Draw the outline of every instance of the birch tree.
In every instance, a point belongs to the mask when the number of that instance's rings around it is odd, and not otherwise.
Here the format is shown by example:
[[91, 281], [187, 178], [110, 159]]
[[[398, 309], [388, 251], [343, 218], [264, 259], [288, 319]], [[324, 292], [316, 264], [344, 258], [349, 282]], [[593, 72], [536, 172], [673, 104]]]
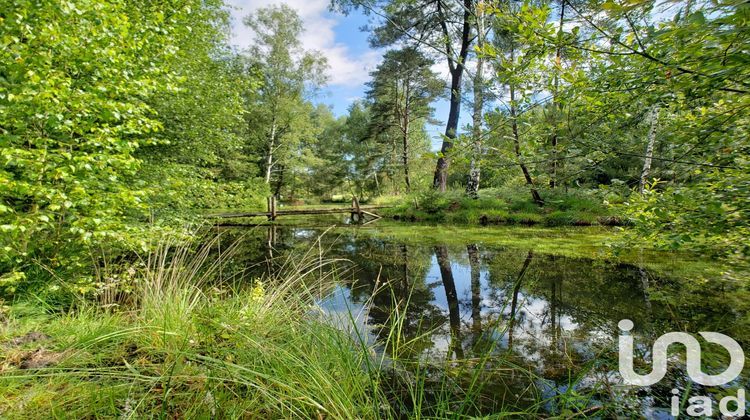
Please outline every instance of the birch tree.
[[475, 7], [476, 31], [476, 47], [477, 51], [476, 58], [476, 68], [473, 80], [473, 96], [474, 98], [472, 120], [472, 148], [470, 162], [470, 168], [466, 188], [466, 194], [473, 198], [478, 198], [478, 192], [480, 184], [481, 171], [480, 166], [482, 151], [482, 138], [483, 112], [486, 86], [488, 82], [484, 80], [484, 65], [485, 59], [483, 51], [487, 35], [486, 18], [485, 13], [486, 3], [480, 0]]
[[262, 151], [262, 164], [265, 183], [270, 185], [275, 170], [282, 165], [286, 153], [292, 150], [306, 132], [300, 126], [310, 125], [304, 121], [310, 119], [309, 106], [305, 100], [326, 81], [326, 59], [315, 52], [303, 50], [301, 40], [304, 30], [302, 21], [295, 11], [286, 5], [280, 5], [261, 9], [246, 18], [243, 22], [253, 31], [255, 39], [247, 54], [247, 58], [251, 69], [262, 74], [262, 86], [250, 99], [251, 111], [247, 120], [256, 144]]

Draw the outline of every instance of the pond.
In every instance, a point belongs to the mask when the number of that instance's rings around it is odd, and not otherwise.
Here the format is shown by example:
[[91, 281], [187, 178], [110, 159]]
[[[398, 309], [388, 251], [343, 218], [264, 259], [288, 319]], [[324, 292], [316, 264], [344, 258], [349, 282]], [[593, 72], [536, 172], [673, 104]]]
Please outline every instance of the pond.
[[[600, 229], [567, 230], [518, 228], [486, 228], [462, 234], [432, 226], [383, 225], [363, 228], [343, 227], [327, 230], [321, 227], [283, 226], [231, 229], [232, 234], [242, 232], [242, 256], [257, 276], [270, 277], [304, 254], [340, 260], [324, 269], [329, 273], [335, 270], [334, 283], [318, 300], [327, 317], [373, 347], [393, 374], [391, 382], [392, 403], [407, 415], [421, 403], [423, 413], [429, 414], [429, 405], [446, 393], [471, 394], [473, 415], [504, 411], [568, 414], [581, 411], [594, 415], [603, 406], [620, 415], [669, 419], [673, 389], [677, 389], [683, 414], [688, 396], [708, 395], [716, 403], [725, 395], [736, 395], [739, 388], [748, 389], [748, 368], [738, 379], [724, 386], [704, 387], [691, 382], [684, 369], [684, 350], [675, 347], [665, 379], [649, 387], [624, 387], [618, 371], [618, 321], [632, 319], [636, 356], [638, 372], [649, 373], [651, 345], [659, 335], [672, 331], [716, 331], [731, 336], [745, 348], [750, 344], [747, 283], [721, 274], [721, 268], [686, 255], [637, 252], [639, 263], [626, 263], [606, 257], [606, 247], [591, 246], [611, 234]], [[719, 346], [703, 343], [704, 371], [723, 371], [729, 357]], [[411, 382], [420, 382], [424, 388], [416, 402]]]

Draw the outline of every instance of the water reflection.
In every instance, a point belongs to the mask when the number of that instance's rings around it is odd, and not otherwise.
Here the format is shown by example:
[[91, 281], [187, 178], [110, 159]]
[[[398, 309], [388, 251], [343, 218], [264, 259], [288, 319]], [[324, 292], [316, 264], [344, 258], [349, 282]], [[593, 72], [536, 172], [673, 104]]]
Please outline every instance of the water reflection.
[[[746, 319], [746, 313], [720, 314], [715, 300], [700, 301], [685, 295], [668, 296], [690, 311], [667, 304], [651, 304], [654, 298], [665, 299], [664, 290], [676, 289], [676, 281], [657, 277], [642, 267], [611, 264], [600, 261], [541, 254], [526, 250], [487, 247], [476, 243], [463, 245], [411, 246], [373, 237], [358, 237], [354, 231], [327, 235], [320, 239], [320, 231], [273, 227], [258, 241], [261, 249], [247, 252], [256, 261], [263, 261], [262, 275], [272, 276], [279, 264], [273, 262], [314, 246], [331, 256], [350, 259], [349, 270], [340, 275], [342, 287], [320, 300], [321, 307], [332, 312], [351, 311], [362, 314], [360, 322], [380, 351], [397, 358], [449, 363], [480, 358], [491, 351], [507, 363], [501, 367], [486, 365], [491, 403], [519, 407], [539, 396], [528, 396], [528, 382], [534, 382], [550, 396], [565, 391], [574, 377], [578, 388], [604, 383], [606, 390], [597, 390], [596, 398], [609, 399], [620, 397], [608, 386], [617, 384], [616, 323], [623, 318], [633, 319], [640, 341], [648, 343], [664, 332], [684, 328], [689, 322], [692, 331], [711, 330], [729, 318]], [[684, 374], [675, 372], [649, 395], [647, 411], [655, 415], [664, 411], [653, 406], [667, 407], [672, 386], [685, 388]], [[536, 373], [537, 378], [502, 377], [509, 363]], [[743, 345], [744, 334], [732, 330], [731, 334]], [[557, 411], [559, 407], [546, 407], [550, 411]], [[662, 290], [651, 290], [656, 283]], [[648, 348], [639, 348], [645, 355]]]
[[426, 329], [433, 329], [431, 351], [445, 354], [450, 359], [463, 359], [488, 331], [494, 332], [501, 346], [516, 353], [543, 369], [562, 350], [580, 351], [575, 344], [584, 338], [588, 343], [593, 338], [604, 339], [614, 337], [616, 321], [627, 316], [640, 325], [645, 325], [643, 317], [649, 313], [637, 269], [624, 267], [583, 267], [583, 261], [509, 250], [481, 251], [477, 244], [471, 244], [462, 249], [437, 246], [432, 248], [397, 246], [392, 250], [388, 244], [367, 241], [358, 245], [347, 257], [356, 263], [356, 272], [347, 284], [352, 290], [351, 298], [359, 304], [371, 300], [370, 324], [386, 331], [396, 306], [401, 302], [409, 302], [403, 333], [407, 341]]

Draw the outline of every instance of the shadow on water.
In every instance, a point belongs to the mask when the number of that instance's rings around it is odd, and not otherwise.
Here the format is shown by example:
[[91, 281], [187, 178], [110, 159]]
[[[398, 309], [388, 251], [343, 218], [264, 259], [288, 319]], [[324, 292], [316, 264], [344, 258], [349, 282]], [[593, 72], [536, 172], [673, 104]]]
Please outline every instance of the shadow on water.
[[[245, 262], [254, 262], [254, 276], [272, 276], [279, 262], [298, 251], [317, 247], [329, 257], [345, 258], [351, 262], [339, 275], [340, 285], [330, 294], [321, 298], [320, 306], [330, 314], [346, 320], [351, 310], [370, 343], [391, 361], [393, 402], [407, 413], [417, 405], [406, 381], [423, 381], [426, 405], [441, 392], [471, 393], [472, 407], [465, 412], [474, 414], [505, 410], [535, 410], [552, 414], [595, 413], [603, 406], [608, 415], [636, 414], [667, 419], [672, 388], [719, 398], [740, 386], [747, 388], [747, 374], [724, 389], [706, 389], [689, 385], [681, 363], [672, 363], [667, 378], [650, 388], [625, 389], [617, 372], [617, 323], [624, 318], [634, 321], [638, 356], [647, 356], [655, 337], [669, 331], [722, 331], [746, 346], [749, 332], [731, 327], [746, 321], [746, 308], [721, 309], [722, 290], [709, 290], [702, 296], [683, 295], [681, 280], [655, 276], [642, 267], [536, 253], [529, 250], [491, 247], [480, 244], [409, 246], [373, 236], [359, 237], [354, 230], [326, 234], [319, 240], [320, 230], [285, 227], [257, 230], [246, 238]], [[725, 357], [718, 351], [709, 353], [720, 366]], [[641, 374], [650, 370], [644, 364]], [[441, 388], [432, 393], [431, 385]]]

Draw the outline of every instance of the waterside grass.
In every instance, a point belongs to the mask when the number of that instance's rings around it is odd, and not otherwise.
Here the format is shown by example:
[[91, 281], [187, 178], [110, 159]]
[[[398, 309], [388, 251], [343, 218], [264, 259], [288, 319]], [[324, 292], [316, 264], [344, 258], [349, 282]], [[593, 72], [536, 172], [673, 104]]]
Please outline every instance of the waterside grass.
[[522, 191], [513, 191], [505, 189], [486, 189], [481, 191], [477, 198], [468, 197], [463, 190], [452, 190], [445, 193], [430, 190], [397, 198], [383, 197], [375, 200], [375, 204], [384, 204], [390, 207], [381, 211], [384, 216], [402, 221], [471, 225], [527, 225], [560, 226], [625, 225], [630, 222], [625, 218], [618, 217], [612, 209], [599, 197], [581, 192], [549, 191], [542, 207], [531, 200], [530, 196]]
[[0, 416], [5, 418], [90, 417], [179, 417], [195, 418], [256, 416], [266, 418], [376, 418], [378, 392], [362, 367], [366, 352], [358, 351], [350, 336], [315, 316], [311, 287], [304, 287], [306, 274], [325, 261], [309, 259], [295, 264], [282, 285], [272, 286], [277, 279], [252, 282], [242, 288], [216, 282], [223, 257], [210, 253], [210, 245], [197, 252], [167, 245], [152, 256], [127, 304], [120, 307], [83, 300], [64, 312], [33, 301], [19, 302], [3, 307], [0, 335]]

